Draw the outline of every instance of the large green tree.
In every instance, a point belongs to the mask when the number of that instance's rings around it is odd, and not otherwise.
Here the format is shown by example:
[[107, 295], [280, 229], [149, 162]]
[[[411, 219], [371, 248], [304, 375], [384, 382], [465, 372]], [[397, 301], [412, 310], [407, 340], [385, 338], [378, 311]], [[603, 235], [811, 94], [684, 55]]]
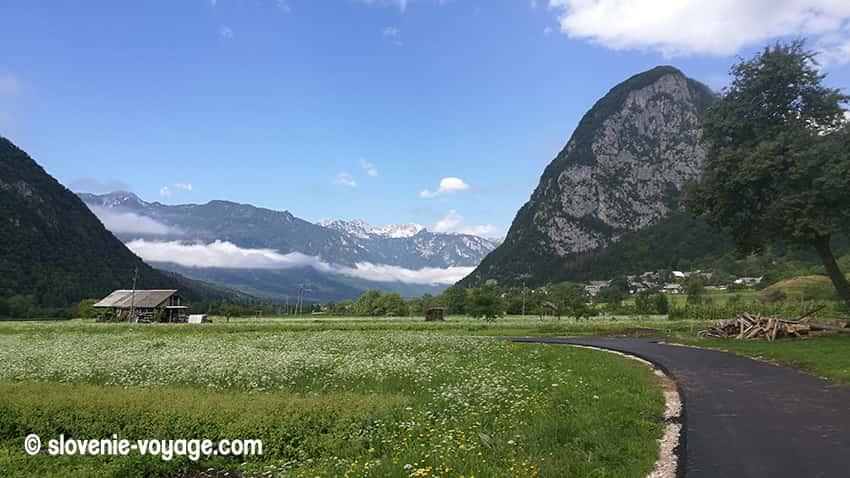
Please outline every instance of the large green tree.
[[703, 301], [705, 293], [705, 280], [699, 274], [693, 274], [684, 281], [684, 291], [687, 296], [687, 304], [701, 304]]
[[399, 317], [408, 315], [409, 311], [408, 307], [403, 298], [397, 293], [388, 293], [381, 296], [378, 300], [380, 315], [393, 316]]
[[850, 136], [843, 106], [849, 98], [838, 90], [825, 86], [813, 52], [806, 50], [803, 40], [768, 47], [752, 58], [734, 65], [731, 70], [733, 80], [720, 99], [706, 111], [702, 124], [703, 138], [708, 148], [702, 180], [688, 194], [686, 205], [692, 211], [732, 234], [740, 252], [760, 252], [766, 245], [776, 242], [813, 246], [840, 296], [850, 309], [850, 285], [836, 263], [830, 244], [832, 236], [850, 232]]
[[376, 316], [383, 315], [383, 311], [381, 301], [381, 292], [378, 290], [369, 290], [360, 296], [354, 305], [355, 314], [362, 316]]
[[470, 289], [467, 298], [465, 308], [467, 314], [472, 317], [477, 318], [483, 318], [487, 320], [492, 320], [505, 314], [506, 306], [500, 292], [495, 286], [485, 285], [481, 287]]
[[457, 283], [444, 291], [438, 298], [438, 302], [446, 308], [446, 313], [454, 315], [466, 313], [467, 289]]
[[557, 309], [558, 316], [564, 315], [578, 319], [585, 317], [590, 315], [590, 309], [587, 304], [588, 298], [584, 290], [577, 286], [566, 282], [552, 284], [547, 291], [547, 298]]

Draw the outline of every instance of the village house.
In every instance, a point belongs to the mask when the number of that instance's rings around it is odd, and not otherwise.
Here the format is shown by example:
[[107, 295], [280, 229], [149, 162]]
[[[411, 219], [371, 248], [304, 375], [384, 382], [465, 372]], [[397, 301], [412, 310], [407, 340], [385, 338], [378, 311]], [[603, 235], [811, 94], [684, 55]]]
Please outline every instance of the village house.
[[132, 322], [152, 322], [160, 319], [167, 322], [186, 322], [188, 306], [184, 305], [182, 298], [177, 290], [116, 290], [108, 296], [95, 304], [94, 307], [100, 309], [111, 309], [117, 317], [126, 319]]
[[735, 280], [734, 283], [739, 285], [752, 286], [759, 284], [763, 279], [763, 277], [742, 277]]
[[680, 284], [674, 283], [668, 283], [663, 286], [663, 291], [666, 293], [674, 294], [678, 294], [682, 292], [682, 287]]
[[657, 272], [645, 272], [639, 276], [631, 275], [627, 276], [630, 295], [648, 290], [652, 290], [661, 287], [661, 275]]
[[611, 280], [607, 281], [591, 281], [586, 285], [584, 287], [585, 292], [591, 297], [595, 297], [602, 289], [610, 286]]
[[698, 276], [702, 278], [707, 281], [712, 279], [714, 273], [708, 272], [704, 272], [700, 270], [692, 271], [683, 271], [674, 270], [672, 273], [673, 278], [679, 280], [683, 280], [691, 277], [692, 276]]

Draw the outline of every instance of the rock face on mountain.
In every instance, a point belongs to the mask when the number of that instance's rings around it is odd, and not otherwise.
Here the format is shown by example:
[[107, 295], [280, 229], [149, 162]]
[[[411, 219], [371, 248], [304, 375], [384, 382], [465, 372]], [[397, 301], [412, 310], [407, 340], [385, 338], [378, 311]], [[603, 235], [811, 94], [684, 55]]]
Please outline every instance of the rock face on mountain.
[[519, 211], [503, 244], [487, 258], [465, 282], [474, 284], [491, 278], [509, 284], [525, 280], [539, 283], [570, 278], [575, 265], [585, 261], [625, 235], [656, 225], [679, 207], [679, 197], [686, 183], [700, 174], [705, 154], [699, 140], [699, 118], [716, 96], [705, 86], [688, 78], [674, 67], [662, 66], [637, 75], [616, 86], [583, 117], [567, 145], [543, 173], [539, 184], [529, 200]]

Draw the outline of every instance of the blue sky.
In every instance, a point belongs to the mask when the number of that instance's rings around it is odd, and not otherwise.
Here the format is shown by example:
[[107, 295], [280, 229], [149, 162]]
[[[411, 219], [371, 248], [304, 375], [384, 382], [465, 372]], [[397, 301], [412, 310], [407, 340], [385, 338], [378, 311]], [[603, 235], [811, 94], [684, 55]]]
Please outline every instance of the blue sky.
[[708, 8], [695, 1], [465, 0], [216, 0], [147, 1], [143, 2], [5, 0], [0, 7], [0, 46], [0, 133], [22, 147], [64, 184], [96, 192], [119, 187], [130, 189], [146, 200], [179, 203], [225, 199], [290, 211], [304, 219], [362, 218], [374, 224], [415, 222], [448, 230], [504, 235], [519, 207], [529, 198], [545, 166], [565, 144], [582, 114], [617, 82], [659, 64], [673, 64], [692, 77], [719, 89], [737, 55], [748, 56], [772, 39], [807, 35], [811, 45], [823, 50], [830, 85], [850, 88], [850, 3], [833, 0], [754, 0], [744, 7], [727, 0]]

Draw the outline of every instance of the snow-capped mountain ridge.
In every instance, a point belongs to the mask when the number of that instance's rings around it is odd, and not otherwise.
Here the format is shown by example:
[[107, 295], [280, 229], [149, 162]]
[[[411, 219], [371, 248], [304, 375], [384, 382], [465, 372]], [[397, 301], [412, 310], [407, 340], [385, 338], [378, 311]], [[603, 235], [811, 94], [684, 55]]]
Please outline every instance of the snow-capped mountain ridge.
[[497, 241], [471, 235], [433, 232], [418, 224], [373, 226], [362, 220], [348, 221], [322, 221], [314, 223], [303, 220], [286, 211], [279, 211], [226, 201], [216, 200], [201, 204], [166, 205], [156, 202], [145, 202], [131, 193], [120, 192], [102, 195], [78, 194], [84, 201], [119, 238], [127, 242], [139, 239], [151, 242], [176, 241], [183, 243], [211, 244], [217, 241], [229, 242], [240, 248], [253, 250], [264, 249], [281, 254], [300, 253], [307, 256], [316, 257], [328, 263], [352, 267], [365, 263], [393, 266], [414, 270], [429, 268], [475, 267], [491, 251], [498, 245]]
[[317, 225], [335, 230], [363, 239], [368, 239], [372, 236], [378, 236], [390, 238], [407, 238], [412, 237], [421, 232], [426, 230], [424, 226], [415, 223], [407, 224], [393, 224], [381, 226], [374, 226], [361, 219], [355, 219], [350, 221], [340, 220], [321, 220], [316, 222]]

